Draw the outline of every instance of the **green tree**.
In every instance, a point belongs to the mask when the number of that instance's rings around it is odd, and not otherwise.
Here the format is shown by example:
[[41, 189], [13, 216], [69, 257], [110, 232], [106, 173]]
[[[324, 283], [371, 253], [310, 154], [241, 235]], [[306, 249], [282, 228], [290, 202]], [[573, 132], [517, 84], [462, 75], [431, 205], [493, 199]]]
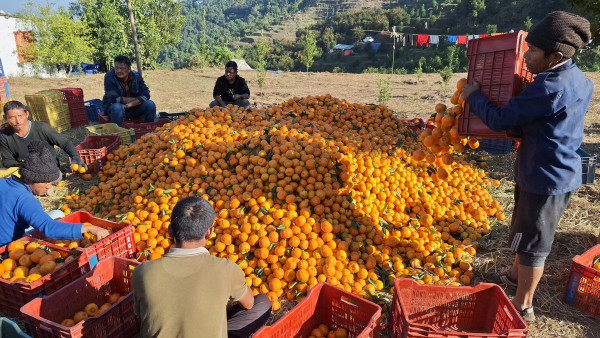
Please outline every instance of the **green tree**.
[[[78, 5], [73, 6], [75, 13], [79, 13], [83, 21], [90, 30], [96, 51], [95, 57], [105, 63], [110, 69], [113, 57], [120, 54], [133, 55], [133, 46], [128, 14], [125, 3], [121, 0], [80, 0]], [[176, 45], [179, 40], [184, 20], [181, 14], [181, 3], [176, 0], [137, 0], [132, 3], [136, 25], [143, 67], [154, 68], [158, 67], [158, 57], [162, 49], [166, 46]]]
[[262, 37], [260, 38], [255, 45], [257, 57], [257, 72], [258, 70], [257, 82], [261, 96], [263, 93], [263, 88], [266, 81], [266, 72], [267, 56], [270, 50], [270, 47], [267, 41]]
[[528, 15], [527, 17], [523, 24], [526, 31], [529, 31], [531, 28], [533, 24], [531, 19]]
[[82, 62], [90, 62], [92, 57], [93, 49], [90, 45], [90, 38], [86, 27], [81, 20], [72, 18], [70, 14], [61, 6], [58, 11], [53, 12], [49, 4], [45, 6], [38, 5], [35, 10], [31, 5], [28, 9], [25, 18], [34, 25], [36, 29], [33, 32], [34, 43], [28, 53], [34, 57], [33, 63], [39, 65], [50, 68], [60, 65], [67, 66], [69, 76], [72, 70], [72, 65], [77, 65]]
[[600, 0], [570, 0], [570, 3], [577, 7], [585, 16], [590, 21], [592, 28], [592, 33], [593, 37], [597, 40], [600, 36]]
[[312, 31], [308, 30], [301, 38], [299, 42], [302, 47], [298, 55], [298, 58], [303, 65], [305, 65], [307, 72], [311, 66], [314, 62], [315, 58], [320, 56], [320, 51], [318, 47], [315, 35]]

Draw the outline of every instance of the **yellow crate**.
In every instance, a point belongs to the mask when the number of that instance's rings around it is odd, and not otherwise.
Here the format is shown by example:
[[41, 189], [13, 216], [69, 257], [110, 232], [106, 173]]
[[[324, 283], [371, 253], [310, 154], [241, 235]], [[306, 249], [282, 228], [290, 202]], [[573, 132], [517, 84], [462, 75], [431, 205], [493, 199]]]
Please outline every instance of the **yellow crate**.
[[88, 135], [117, 135], [120, 137], [122, 145], [127, 145], [132, 143], [135, 139], [135, 130], [132, 128], [128, 129], [120, 127], [114, 123], [105, 123], [86, 127]]
[[62, 92], [57, 90], [44, 90], [35, 94], [25, 95], [26, 102], [30, 109], [33, 121], [41, 121], [49, 123], [53, 128], [60, 132], [70, 129], [70, 124], [71, 124], [67, 101], [65, 100]]
[[0, 178], [6, 178], [11, 176], [12, 175], [16, 175], [14, 176], [20, 177], [19, 172], [19, 167], [11, 167], [9, 168], [0, 168]]

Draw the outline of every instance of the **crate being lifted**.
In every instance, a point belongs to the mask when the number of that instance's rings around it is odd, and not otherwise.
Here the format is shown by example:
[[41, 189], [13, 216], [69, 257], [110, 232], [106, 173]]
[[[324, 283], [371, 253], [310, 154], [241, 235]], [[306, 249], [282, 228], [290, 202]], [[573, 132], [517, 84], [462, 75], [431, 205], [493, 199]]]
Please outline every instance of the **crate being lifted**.
[[[523, 31], [476, 39], [470, 40], [467, 50], [468, 66], [468, 73], [467, 78], [468, 82], [477, 81], [480, 86], [481, 93], [497, 106], [505, 106], [512, 97], [519, 94], [528, 83], [532, 82], [533, 76], [527, 69], [524, 60], [524, 55], [528, 48], [525, 39], [527, 33]], [[520, 136], [510, 131], [491, 131], [471, 110], [469, 104], [465, 102], [464, 112], [459, 117], [458, 129], [460, 134], [491, 139], [503, 139]]]

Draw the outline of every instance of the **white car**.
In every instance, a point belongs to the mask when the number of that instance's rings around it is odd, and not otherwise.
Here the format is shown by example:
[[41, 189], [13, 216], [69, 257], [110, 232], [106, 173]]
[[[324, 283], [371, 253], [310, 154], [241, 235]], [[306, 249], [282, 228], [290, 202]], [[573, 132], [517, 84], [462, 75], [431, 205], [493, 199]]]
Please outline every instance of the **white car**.
[[373, 37], [369, 36], [366, 36], [363, 41], [365, 43], [373, 42], [375, 41]]

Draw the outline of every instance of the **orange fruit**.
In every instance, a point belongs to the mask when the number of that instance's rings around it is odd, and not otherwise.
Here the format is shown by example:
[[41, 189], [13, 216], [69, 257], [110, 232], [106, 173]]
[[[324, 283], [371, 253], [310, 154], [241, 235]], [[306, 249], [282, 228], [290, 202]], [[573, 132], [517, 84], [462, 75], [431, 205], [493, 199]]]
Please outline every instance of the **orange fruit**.
[[107, 311], [112, 305], [111, 303], [104, 303], [98, 310], [98, 315], [103, 313]]
[[67, 327], [71, 327], [75, 325], [75, 321], [72, 319], [64, 319], [61, 323], [61, 325]]
[[93, 317], [97, 315], [99, 310], [99, 308], [97, 304], [93, 303], [90, 303], [86, 305], [84, 309], [85, 313], [90, 317]]
[[3, 266], [5, 271], [12, 271], [18, 266], [17, 261], [14, 260], [10, 258], [9, 258], [2, 260], [2, 264]]
[[25, 245], [24, 242], [20, 241], [14, 241], [10, 243], [9, 242], [7, 249], [7, 250], [9, 253], [19, 249], [25, 249]]
[[115, 304], [120, 299], [121, 295], [118, 293], [114, 293], [110, 295], [109, 294], [107, 301], [111, 304]]
[[89, 317], [85, 311], [79, 311], [77, 312], [76, 312], [73, 318], [73, 321], [76, 323], [78, 323], [87, 318]]

